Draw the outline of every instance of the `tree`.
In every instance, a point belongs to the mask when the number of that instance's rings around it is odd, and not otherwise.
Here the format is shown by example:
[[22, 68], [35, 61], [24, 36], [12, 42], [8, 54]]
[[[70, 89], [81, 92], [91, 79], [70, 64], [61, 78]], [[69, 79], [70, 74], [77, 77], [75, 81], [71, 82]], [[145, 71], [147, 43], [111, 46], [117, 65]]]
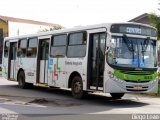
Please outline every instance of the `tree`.
[[44, 28], [44, 29], [37, 31], [40, 32], [44, 32], [57, 30], [64, 28], [63, 27], [58, 25], [54, 25], [56, 26], [53, 26], [48, 29], [49, 28]]
[[148, 17], [150, 21], [151, 25], [157, 29], [157, 36], [159, 41], [160, 39], [160, 16], [159, 16], [154, 13], [150, 13], [152, 14], [148, 14]]

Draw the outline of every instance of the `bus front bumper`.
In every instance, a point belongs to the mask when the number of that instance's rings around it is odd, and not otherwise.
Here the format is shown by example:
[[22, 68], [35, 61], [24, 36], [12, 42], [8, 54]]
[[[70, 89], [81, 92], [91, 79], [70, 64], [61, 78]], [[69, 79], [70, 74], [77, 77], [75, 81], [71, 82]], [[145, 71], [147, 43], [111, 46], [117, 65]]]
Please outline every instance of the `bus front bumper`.
[[147, 82], [143, 83], [127, 82], [123, 80], [111, 78], [110, 78], [106, 80], [104, 84], [105, 84], [104, 92], [107, 93], [120, 93], [135, 92], [142, 93], [146, 92], [157, 93], [158, 91], [158, 78], [157, 78], [154, 80]]

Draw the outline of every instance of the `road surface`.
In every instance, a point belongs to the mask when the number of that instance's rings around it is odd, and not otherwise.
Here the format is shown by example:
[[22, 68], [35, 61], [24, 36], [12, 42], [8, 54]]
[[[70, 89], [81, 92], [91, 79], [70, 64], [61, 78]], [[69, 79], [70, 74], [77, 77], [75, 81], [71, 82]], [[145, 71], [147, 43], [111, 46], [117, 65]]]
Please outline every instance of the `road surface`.
[[[84, 100], [78, 100], [73, 98], [70, 91], [68, 90], [56, 89], [52, 89], [35, 87], [32, 89], [20, 89], [17, 82], [8, 81], [0, 76], [0, 115], [1, 113], [0, 119], [7, 117], [17, 117], [12, 115], [18, 115], [18, 119], [32, 119], [34, 116], [34, 119], [54, 119], [60, 119], [71, 120], [76, 118], [76, 120], [81, 119], [86, 119], [90, 120], [92, 118], [96, 120], [104, 120], [106, 114], [109, 119], [115, 119], [121, 117], [124, 119], [132, 119], [133, 115], [140, 114], [160, 114], [160, 98], [154, 97], [146, 96], [131, 94], [127, 94], [120, 100], [113, 100], [109, 94], [95, 93], [97, 94], [88, 94]], [[122, 115], [126, 113], [128, 115]]]

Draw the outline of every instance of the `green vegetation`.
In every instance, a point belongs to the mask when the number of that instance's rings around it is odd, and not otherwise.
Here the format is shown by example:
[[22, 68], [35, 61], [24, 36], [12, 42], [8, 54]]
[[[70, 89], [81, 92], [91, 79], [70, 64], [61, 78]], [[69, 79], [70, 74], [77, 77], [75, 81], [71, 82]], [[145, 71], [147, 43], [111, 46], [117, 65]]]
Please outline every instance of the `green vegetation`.
[[45, 28], [38, 31], [39, 32], [44, 32], [57, 30], [64, 28], [65, 27], [63, 27], [59, 25], [56, 25], [50, 28]]
[[159, 41], [160, 39], [160, 16], [155, 14], [156, 13], [150, 13], [152, 14], [148, 14], [148, 17], [150, 21], [152, 26], [158, 29], [157, 30], [158, 35], [157, 36]]
[[158, 91], [157, 96], [160, 96], [160, 72], [158, 72], [158, 81], [159, 79]]

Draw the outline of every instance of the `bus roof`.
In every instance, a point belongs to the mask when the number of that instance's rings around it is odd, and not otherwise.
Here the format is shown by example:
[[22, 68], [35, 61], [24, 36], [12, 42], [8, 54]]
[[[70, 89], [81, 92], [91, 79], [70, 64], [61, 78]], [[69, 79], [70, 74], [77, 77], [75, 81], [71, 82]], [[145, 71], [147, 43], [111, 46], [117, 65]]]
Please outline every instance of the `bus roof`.
[[144, 24], [139, 23], [127, 22], [123, 22], [121, 23], [105, 23], [93, 25], [84, 26], [80, 26], [72, 28], [67, 28], [58, 30], [43, 32], [38, 33], [34, 34], [23, 35], [19, 36], [11, 37], [6, 37], [5, 40], [21, 39], [26, 38], [41, 36], [45, 36], [50, 35], [61, 33], [65, 33], [69, 32], [80, 31], [97, 28], [106, 28], [110, 30], [110, 28], [112, 25], [119, 24], [124, 24], [128, 25], [126, 24], [140, 25], [148, 27], [155, 29], [154, 27]]

